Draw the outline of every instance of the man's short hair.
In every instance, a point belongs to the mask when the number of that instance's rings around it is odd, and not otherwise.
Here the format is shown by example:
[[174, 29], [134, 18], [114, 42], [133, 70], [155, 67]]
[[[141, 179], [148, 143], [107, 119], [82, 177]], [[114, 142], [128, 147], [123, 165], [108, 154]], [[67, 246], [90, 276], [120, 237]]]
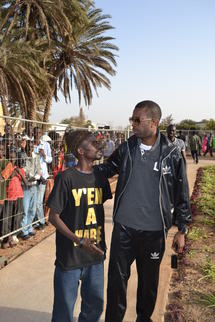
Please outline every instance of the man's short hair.
[[171, 128], [175, 127], [176, 129], [176, 125], [171, 123], [172, 124], [169, 124], [167, 128], [167, 133]]
[[85, 140], [92, 135], [92, 133], [86, 130], [70, 130], [65, 132], [65, 141], [67, 148], [67, 153], [73, 153], [76, 158], [79, 158], [78, 149]]
[[151, 117], [152, 119], [159, 120], [161, 119], [162, 114], [160, 106], [156, 103], [152, 101], [148, 100], [146, 100], [138, 103], [135, 107], [135, 109], [144, 108], [146, 110], [147, 116]]

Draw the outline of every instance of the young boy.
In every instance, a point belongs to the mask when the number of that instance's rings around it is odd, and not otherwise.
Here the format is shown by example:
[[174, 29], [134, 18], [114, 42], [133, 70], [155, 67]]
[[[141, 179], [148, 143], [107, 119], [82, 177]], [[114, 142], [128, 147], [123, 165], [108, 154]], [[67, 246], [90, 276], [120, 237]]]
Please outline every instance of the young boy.
[[103, 203], [112, 197], [108, 180], [100, 173], [93, 169], [93, 163], [102, 157], [100, 146], [96, 139], [90, 132], [80, 130], [70, 133], [67, 137], [67, 143], [68, 151], [72, 152], [78, 160], [77, 166], [68, 169], [58, 175], [55, 180], [54, 186], [47, 203], [50, 208], [50, 215], [49, 220], [56, 228], [56, 254], [54, 284], [54, 305], [53, 309], [52, 322], [73, 322], [73, 311], [77, 296], [79, 282], [81, 279], [81, 295], [82, 299], [81, 310], [78, 322], [97, 322], [102, 314], [103, 308], [104, 278], [104, 268], [103, 264], [106, 248], [104, 230], [104, 212]]

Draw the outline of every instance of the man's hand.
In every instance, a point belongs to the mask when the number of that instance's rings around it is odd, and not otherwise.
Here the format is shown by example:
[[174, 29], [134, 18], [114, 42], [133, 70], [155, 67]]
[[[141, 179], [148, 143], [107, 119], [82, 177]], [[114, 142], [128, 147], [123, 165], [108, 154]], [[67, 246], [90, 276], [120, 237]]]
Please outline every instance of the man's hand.
[[44, 149], [39, 149], [39, 153], [44, 159], [45, 160], [46, 159], [46, 155]]
[[98, 254], [96, 255], [104, 256], [104, 252], [97, 246], [95, 244], [95, 240], [93, 239], [87, 238], [83, 238], [82, 242], [81, 247], [85, 250], [92, 253], [92, 252]]
[[30, 182], [32, 182], [36, 181], [36, 178], [35, 177], [31, 177], [27, 180]]
[[179, 253], [179, 254], [183, 252], [183, 249], [185, 245], [185, 236], [186, 235], [182, 234], [179, 230], [175, 235], [173, 240], [172, 247], [173, 248], [175, 252]]
[[17, 171], [17, 167], [16, 169], [14, 169], [10, 177], [11, 178], [12, 178], [18, 175], [20, 173]]

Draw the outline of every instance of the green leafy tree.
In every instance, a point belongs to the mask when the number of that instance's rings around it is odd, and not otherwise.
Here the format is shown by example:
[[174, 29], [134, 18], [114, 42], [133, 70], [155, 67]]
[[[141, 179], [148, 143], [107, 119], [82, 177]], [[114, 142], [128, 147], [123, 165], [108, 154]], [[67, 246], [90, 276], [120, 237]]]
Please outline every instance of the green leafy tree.
[[173, 124], [173, 118], [171, 113], [170, 115], [169, 115], [161, 120], [160, 124], [159, 125], [159, 129], [162, 130], [166, 130], [169, 125], [172, 124]]
[[176, 124], [177, 130], [199, 130], [200, 128], [197, 124], [196, 126], [196, 122], [192, 120], [188, 119], [184, 119], [186, 120], [182, 120], [180, 123]]
[[205, 127], [206, 130], [215, 130], [215, 120], [213, 119], [211, 119], [207, 121]]

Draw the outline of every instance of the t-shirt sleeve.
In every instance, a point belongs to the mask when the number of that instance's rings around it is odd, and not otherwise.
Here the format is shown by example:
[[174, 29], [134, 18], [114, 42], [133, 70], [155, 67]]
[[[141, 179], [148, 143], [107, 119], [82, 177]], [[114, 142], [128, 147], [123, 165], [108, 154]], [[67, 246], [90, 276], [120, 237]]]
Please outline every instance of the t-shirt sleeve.
[[66, 179], [61, 173], [57, 176], [56, 176], [53, 188], [49, 196], [48, 200], [46, 204], [49, 208], [54, 209], [58, 214], [62, 214], [61, 213], [66, 206], [66, 205], [68, 201], [68, 189]]

